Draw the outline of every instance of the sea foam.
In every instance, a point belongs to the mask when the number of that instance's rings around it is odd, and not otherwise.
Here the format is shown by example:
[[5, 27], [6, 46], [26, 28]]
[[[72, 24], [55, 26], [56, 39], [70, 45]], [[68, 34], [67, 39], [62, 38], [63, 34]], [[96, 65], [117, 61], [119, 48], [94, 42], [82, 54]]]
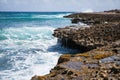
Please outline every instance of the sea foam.
[[15, 27], [5, 28], [1, 30], [2, 34], [0, 34], [1, 37], [1, 35], [6, 37], [6, 39], [2, 40], [0, 40], [0, 65], [0, 80], [30, 80], [31, 77], [35, 75], [44, 75], [49, 73], [50, 69], [54, 67], [56, 64], [58, 59], [61, 54], [59, 53], [67, 53], [72, 50], [65, 49], [57, 44], [57, 39], [54, 37], [52, 35], [54, 28], [49, 26], [44, 26], [38, 27], [40, 26], [36, 26], [30, 27], [24, 26], [22, 27]]
[[69, 24], [70, 24], [70, 20], [62, 17], [65, 15], [71, 14], [67, 12], [37, 12], [39, 13], [33, 12], [9, 12], [3, 12], [1, 13], [0, 14], [0, 80], [30, 80], [32, 76], [37, 75], [43, 75], [48, 74], [51, 69], [56, 65], [59, 57], [60, 57], [61, 53], [68, 53], [74, 51], [60, 46], [57, 42], [57, 38], [56, 38], [52, 36], [54, 29], [59, 27], [63, 27]]

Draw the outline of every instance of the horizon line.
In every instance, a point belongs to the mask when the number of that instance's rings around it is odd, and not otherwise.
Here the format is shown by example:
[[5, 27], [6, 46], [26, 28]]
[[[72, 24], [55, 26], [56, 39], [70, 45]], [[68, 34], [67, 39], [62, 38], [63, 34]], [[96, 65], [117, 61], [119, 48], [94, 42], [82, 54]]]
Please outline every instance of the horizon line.
[[1, 12], [79, 12], [77, 11], [0, 11]]

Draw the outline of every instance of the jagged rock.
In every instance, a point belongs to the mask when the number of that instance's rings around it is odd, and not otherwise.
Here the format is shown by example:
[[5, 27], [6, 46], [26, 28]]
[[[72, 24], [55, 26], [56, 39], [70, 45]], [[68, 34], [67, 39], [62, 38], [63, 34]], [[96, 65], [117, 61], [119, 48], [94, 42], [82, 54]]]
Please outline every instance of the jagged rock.
[[113, 10], [101, 12], [87, 13], [77, 13], [66, 16], [63, 17], [68, 18], [73, 18], [71, 19], [72, 23], [75, 23], [82, 22], [86, 24], [96, 24], [105, 23], [112, 22], [116, 22], [120, 20], [120, 10], [116, 10], [118, 9], [114, 10]]
[[[87, 79], [91, 80], [95, 79], [99, 80], [103, 79], [101, 80], [106, 80], [113, 79], [118, 80], [120, 75], [120, 60], [116, 60], [114, 59], [119, 59], [120, 55], [120, 52], [119, 54], [112, 51], [112, 49], [111, 51], [112, 45], [110, 49], [110, 47], [104, 47], [97, 49], [87, 52], [80, 54], [75, 54], [71, 56], [70, 57], [69, 55], [70, 59], [62, 63], [58, 64], [57, 65], [54, 69], [51, 70], [50, 74], [48, 74], [44, 76], [39, 76], [35, 77], [37, 76], [34, 77], [38, 79], [34, 79], [34, 78], [31, 80], [86, 80]], [[64, 59], [64, 56], [66, 56], [66, 54], [65, 54], [60, 57], [63, 57], [63, 58], [59, 58], [59, 60], [62, 59]], [[100, 58], [95, 58], [95, 57], [99, 57]]]
[[70, 47], [68, 48], [73, 48], [81, 50], [81, 52], [88, 51], [92, 49], [94, 49], [98, 47], [105, 46], [112, 43], [112, 42], [116, 41], [120, 39], [120, 22], [115, 22], [117, 23], [102, 24], [98, 24], [90, 26], [91, 27], [82, 28], [78, 26], [76, 29], [76, 27], [72, 28], [74, 27], [71, 28], [71, 27], [60, 28], [55, 30], [53, 35], [59, 39], [58, 41], [63, 45], [61, 46]]
[[[74, 48], [80, 50], [84, 53], [70, 54], [64, 54], [59, 58], [58, 63], [52, 70], [51, 68], [50, 74], [49, 74], [42, 76], [35, 76], [30, 80], [120, 80], [120, 14], [119, 10], [112, 10], [102, 13], [94, 13], [88, 14], [84, 13], [76, 14], [69, 15], [68, 17], [75, 18], [75, 19], [81, 16], [82, 16], [82, 19], [80, 18], [78, 19], [84, 20], [82, 21], [87, 22], [92, 21], [92, 23], [95, 23], [94, 25], [90, 25], [90, 27], [71, 26], [63, 28], [59, 28], [55, 30], [53, 35], [58, 38], [58, 43], [59, 41], [62, 45], [63, 46], [70, 48]], [[98, 20], [97, 24], [96, 25], [96, 20], [97, 22]], [[77, 21], [78, 20], [74, 21], [77, 22]], [[107, 21], [109, 22], [104, 22]], [[98, 24], [101, 23], [103, 24]]]

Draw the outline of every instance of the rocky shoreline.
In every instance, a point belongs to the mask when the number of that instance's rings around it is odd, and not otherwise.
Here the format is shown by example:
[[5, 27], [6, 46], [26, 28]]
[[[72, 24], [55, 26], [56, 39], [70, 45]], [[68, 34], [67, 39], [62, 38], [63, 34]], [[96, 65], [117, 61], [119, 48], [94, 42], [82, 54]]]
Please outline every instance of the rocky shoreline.
[[84, 28], [86, 27], [82, 27], [82, 28], [78, 26], [79, 27], [70, 27], [60, 28], [55, 30], [53, 35], [58, 38], [59, 38], [59, 42], [63, 44], [62, 45], [66, 47], [73, 48], [81, 50], [81, 52], [83, 52], [91, 50], [96, 48], [99, 47], [105, 46], [112, 43], [113, 42], [120, 39], [120, 23], [118, 22], [115, 23], [103, 24], [89, 25], [91, 26]]
[[72, 54], [64, 54], [59, 58], [58, 63], [50, 72], [51, 73], [44, 76], [35, 76], [30, 80], [120, 80], [120, 10], [110, 10], [110, 11], [90, 13], [77, 13], [66, 16], [63, 17], [70, 18], [71, 18], [72, 23], [77, 23], [82, 22], [90, 25], [80, 26], [81, 25], [73, 26], [68, 26], [64, 28], [59, 28], [55, 30], [53, 35], [58, 38], [58, 42], [60, 42], [62, 46], [74, 49], [76, 49], [80, 50], [80, 53]]

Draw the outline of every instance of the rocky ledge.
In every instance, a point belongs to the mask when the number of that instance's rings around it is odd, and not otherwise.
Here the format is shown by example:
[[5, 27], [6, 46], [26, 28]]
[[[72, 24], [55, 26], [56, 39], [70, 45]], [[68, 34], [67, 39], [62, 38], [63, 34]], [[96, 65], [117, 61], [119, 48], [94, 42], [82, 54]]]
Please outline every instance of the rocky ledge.
[[89, 51], [90, 50], [94, 49], [98, 47], [105, 46], [112, 43], [113, 42], [120, 39], [120, 22], [115, 22], [113, 23], [105, 24], [101, 24], [89, 25], [89, 27], [73, 26], [63, 28], [59, 28], [55, 30], [53, 35], [58, 38], [58, 40], [62, 45], [62, 46], [66, 47], [73, 48], [81, 50], [81, 52]]
[[100, 24], [111, 22], [116, 22], [120, 21], [120, 10], [116, 10], [118, 9], [114, 10], [113, 10], [101, 12], [87, 13], [77, 13], [66, 16], [63, 17], [67, 18], [71, 18], [72, 23], [75, 23], [82, 22], [86, 24], [98, 24], [102, 23]]
[[[59, 28], [55, 30], [53, 35], [58, 38], [58, 42], [60, 42], [62, 46], [70, 48], [74, 48], [80, 50], [80, 53], [72, 54], [63, 54], [59, 59], [57, 65], [49, 72], [51, 73], [44, 76], [35, 76], [30, 80], [120, 80], [120, 17], [119, 19], [116, 17], [111, 17], [113, 16], [118, 16], [119, 18], [120, 12], [119, 10], [110, 10], [112, 11], [107, 11], [100, 13], [88, 13], [86, 14], [90, 16], [86, 16], [85, 17], [86, 13], [79, 13], [66, 16], [75, 20], [78, 19], [78, 22], [84, 19], [85, 23], [90, 21], [93, 20], [93, 22], [88, 24], [91, 24], [89, 25], [81, 26], [79, 25], [75, 26], [70, 26], [63, 28]], [[96, 19], [99, 22], [97, 23], [96, 24]], [[113, 15], [110, 17], [107, 15]], [[97, 17], [99, 14], [99, 18]], [[109, 17], [104, 17], [107, 16], [108, 16]], [[106, 20], [109, 19], [111, 20]]]
[[120, 80], [120, 41], [117, 41], [112, 44], [108, 46], [103, 47], [89, 51], [89, 52], [73, 54], [65, 54], [63, 55], [59, 58], [58, 63], [50, 72], [51, 73], [44, 76], [36, 76], [32, 77], [32, 80]]

